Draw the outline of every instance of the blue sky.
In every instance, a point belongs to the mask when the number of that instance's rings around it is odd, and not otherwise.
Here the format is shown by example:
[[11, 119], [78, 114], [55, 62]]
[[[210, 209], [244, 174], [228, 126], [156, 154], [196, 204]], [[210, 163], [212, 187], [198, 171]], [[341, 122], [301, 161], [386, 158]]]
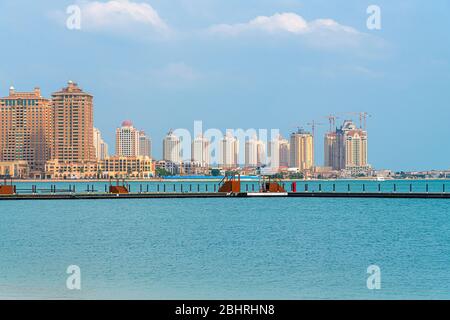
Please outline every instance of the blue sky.
[[[369, 162], [377, 168], [414, 170], [435, 168], [448, 169], [450, 154], [448, 138], [450, 134], [450, 2], [446, 0], [425, 1], [405, 0], [389, 1], [339, 0], [221, 0], [148, 0], [122, 1], [1, 0], [0, 5], [0, 34], [4, 42], [0, 54], [0, 95], [5, 96], [10, 85], [23, 92], [39, 85], [46, 97], [72, 79], [95, 97], [95, 123], [113, 150], [115, 128], [125, 119], [131, 119], [136, 127], [144, 129], [152, 137], [155, 157], [161, 157], [161, 138], [171, 128], [192, 128], [194, 120], [203, 120], [205, 128], [278, 128], [286, 136], [297, 127], [314, 120], [327, 124], [325, 116], [331, 113], [341, 114], [341, 119], [351, 117], [344, 112], [367, 111], [371, 116], [368, 120], [369, 142]], [[66, 8], [74, 3], [82, 9], [81, 30], [69, 30], [66, 26]], [[375, 3], [381, 8], [382, 30], [368, 30], [366, 7]], [[316, 157], [319, 165], [323, 162], [322, 137], [328, 125], [317, 128]]]

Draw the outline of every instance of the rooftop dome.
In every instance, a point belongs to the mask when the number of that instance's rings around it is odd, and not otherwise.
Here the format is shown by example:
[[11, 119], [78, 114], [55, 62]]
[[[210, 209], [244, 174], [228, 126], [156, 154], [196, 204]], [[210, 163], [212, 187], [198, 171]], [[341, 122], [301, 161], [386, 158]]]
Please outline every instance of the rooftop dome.
[[122, 127], [132, 127], [133, 125], [133, 124], [131, 120], [126, 120], [122, 122]]

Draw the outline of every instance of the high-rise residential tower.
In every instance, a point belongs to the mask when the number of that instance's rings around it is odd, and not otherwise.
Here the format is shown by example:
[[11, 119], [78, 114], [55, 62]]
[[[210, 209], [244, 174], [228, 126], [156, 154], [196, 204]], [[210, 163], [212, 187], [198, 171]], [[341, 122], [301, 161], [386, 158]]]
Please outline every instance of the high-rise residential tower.
[[268, 149], [270, 156], [270, 167], [274, 168], [287, 168], [289, 165], [290, 151], [289, 142], [287, 139], [283, 139], [281, 135], [277, 135], [272, 141], [270, 141]]
[[254, 136], [245, 141], [245, 167], [259, 167], [266, 163], [266, 153], [265, 146], [264, 142], [260, 140], [255, 136]]
[[341, 127], [334, 132], [330, 132], [325, 135], [324, 148], [325, 146], [324, 154], [325, 158], [324, 163], [325, 166], [331, 167], [335, 170], [349, 169], [354, 170], [362, 170], [367, 169], [371, 166], [368, 163], [367, 131], [357, 127], [352, 121], [346, 120]]
[[340, 152], [344, 149], [340, 145], [337, 132], [326, 132], [324, 140], [324, 166], [329, 167], [335, 170], [338, 170], [343, 167], [340, 160], [341, 158]]
[[309, 170], [313, 168], [314, 164], [314, 142], [312, 134], [303, 130], [304, 129], [299, 129], [298, 131], [291, 134], [290, 145], [290, 167], [298, 168], [300, 170]]
[[260, 167], [266, 164], [266, 148], [265, 143], [261, 140], [257, 140], [257, 166]]
[[256, 167], [258, 164], [258, 141], [256, 137], [252, 137], [245, 141], [245, 167]]
[[325, 134], [325, 138], [323, 144], [324, 149], [323, 152], [324, 157], [323, 164], [325, 167], [329, 167], [335, 169], [338, 165], [335, 164], [335, 160], [337, 151], [338, 144], [337, 143], [337, 137], [336, 132], [328, 132], [326, 133]]
[[367, 132], [362, 129], [356, 127], [354, 123], [350, 121], [345, 121], [341, 129], [341, 138], [345, 147], [345, 161], [344, 161], [346, 169], [358, 167], [364, 167], [368, 166], [367, 151]]
[[94, 145], [95, 149], [96, 157], [99, 160], [103, 160], [107, 158], [109, 156], [108, 151], [108, 146], [101, 136], [101, 132], [96, 128], [94, 128]]
[[210, 162], [210, 141], [202, 135], [198, 135], [192, 142], [191, 153], [191, 158], [192, 162], [198, 163], [205, 167], [209, 166]]
[[139, 155], [139, 131], [135, 128], [134, 128], [133, 124], [130, 120], [126, 120], [122, 122], [121, 127], [116, 129], [116, 155], [126, 157], [134, 157]]
[[144, 156], [151, 157], [151, 140], [149, 136], [147, 136], [145, 132], [141, 130], [140, 132], [139, 130], [139, 154], [140, 156]]
[[254, 136], [246, 140], [245, 145], [245, 167], [260, 167], [266, 163], [266, 148], [264, 142], [260, 140], [255, 136]]
[[93, 96], [83, 91], [76, 83], [69, 81], [67, 86], [61, 90], [52, 94], [53, 119], [54, 139], [53, 159], [66, 162], [78, 162], [95, 161], [96, 159], [94, 144], [93, 121]]
[[9, 96], [0, 99], [0, 161], [27, 161], [32, 176], [40, 176], [45, 169], [45, 162], [51, 158], [53, 144], [53, 127], [52, 110], [50, 100], [41, 96], [40, 88], [36, 88], [31, 92], [17, 92], [12, 86], [9, 91]]
[[180, 153], [181, 151], [181, 145], [179, 137], [178, 137], [174, 134], [172, 130], [170, 130], [163, 140], [163, 160], [168, 161], [170, 161], [174, 163], [180, 163], [181, 161]]
[[234, 168], [238, 166], [239, 144], [239, 142], [237, 138], [233, 136], [230, 132], [227, 132], [223, 139], [219, 141], [219, 164], [224, 168]]
[[286, 168], [289, 167], [290, 149], [290, 144], [288, 140], [286, 139], [282, 139], [280, 140], [279, 149], [279, 163], [280, 167]]

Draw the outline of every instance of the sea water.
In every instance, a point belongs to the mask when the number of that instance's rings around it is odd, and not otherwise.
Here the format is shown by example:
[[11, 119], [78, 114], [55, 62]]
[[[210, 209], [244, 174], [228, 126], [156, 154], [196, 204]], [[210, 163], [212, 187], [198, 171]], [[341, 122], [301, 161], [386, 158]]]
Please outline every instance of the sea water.
[[[208, 199], [152, 199], [29, 201], [0, 201], [0, 298], [154, 299], [429, 299], [450, 299], [450, 201], [446, 199], [417, 199], [247, 198], [212, 198]], [[81, 290], [68, 290], [66, 269], [71, 265], [79, 266], [81, 273]], [[381, 271], [381, 289], [369, 290], [367, 284], [367, 267], [377, 264]], [[436, 182], [436, 191], [441, 183]], [[416, 188], [424, 187], [422, 182]]]

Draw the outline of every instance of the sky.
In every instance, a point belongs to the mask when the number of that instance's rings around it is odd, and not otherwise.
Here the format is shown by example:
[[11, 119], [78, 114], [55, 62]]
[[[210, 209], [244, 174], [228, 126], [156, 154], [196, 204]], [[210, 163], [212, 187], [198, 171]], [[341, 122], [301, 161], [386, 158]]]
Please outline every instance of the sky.
[[[184, 128], [193, 130], [194, 120], [202, 120], [204, 128], [234, 129], [238, 128], [277, 129], [286, 137], [298, 127], [306, 127], [313, 120], [323, 124], [316, 128], [316, 162], [323, 165], [323, 135], [328, 129], [327, 114], [339, 115], [338, 123], [348, 118], [358, 119], [352, 112], [368, 111], [369, 162], [377, 169], [409, 170], [450, 169], [450, 2], [446, 0], [423, 1], [413, 0], [326, 0], [120, 0], [114, 1], [40, 0], [1, 0], [0, 5], [0, 35], [3, 41], [0, 53], [0, 96], [6, 96], [11, 85], [19, 91], [30, 91], [37, 85], [48, 98], [72, 79], [94, 96], [94, 121], [113, 152], [115, 129], [126, 119], [131, 119], [137, 128], [145, 130], [152, 138], [154, 158], [161, 158], [162, 140], [169, 129]], [[369, 4], [380, 7], [381, 29], [369, 29], [367, 25]], [[72, 10], [68, 15], [67, 8], [74, 5], [81, 10], [80, 29], [74, 28]]]

